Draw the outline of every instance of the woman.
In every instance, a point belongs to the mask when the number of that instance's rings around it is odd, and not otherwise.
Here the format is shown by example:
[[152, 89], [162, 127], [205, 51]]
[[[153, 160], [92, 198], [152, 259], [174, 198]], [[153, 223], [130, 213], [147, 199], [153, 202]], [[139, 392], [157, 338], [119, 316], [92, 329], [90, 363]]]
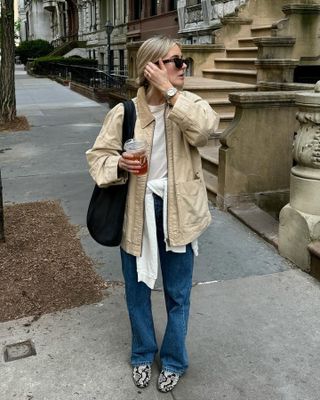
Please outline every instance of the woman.
[[181, 47], [177, 41], [164, 37], [154, 37], [144, 42], [137, 52], [137, 65], [139, 89], [134, 101], [137, 116], [134, 137], [147, 142], [148, 173], [143, 175], [139, 174], [143, 166], [127, 152], [121, 153], [121, 140], [124, 109], [122, 104], [117, 105], [107, 115], [100, 133], [92, 149], [87, 152], [91, 175], [99, 185], [122, 184], [130, 176], [121, 247], [122, 268], [125, 282], [126, 299], [132, 332], [132, 347], [131, 360], [134, 384], [141, 388], [147, 386], [151, 378], [151, 367], [158, 350], [155, 334], [151, 306], [151, 292], [157, 276], [159, 254], [168, 320], [160, 351], [161, 371], [158, 380], [158, 388], [162, 393], [172, 390], [188, 367], [188, 359], [185, 342], [188, 322], [194, 256], [197, 252], [197, 238], [207, 228], [211, 221], [198, 147], [206, 145], [210, 134], [216, 130], [220, 119], [205, 100], [190, 92], [182, 91], [187, 63], [182, 57]]

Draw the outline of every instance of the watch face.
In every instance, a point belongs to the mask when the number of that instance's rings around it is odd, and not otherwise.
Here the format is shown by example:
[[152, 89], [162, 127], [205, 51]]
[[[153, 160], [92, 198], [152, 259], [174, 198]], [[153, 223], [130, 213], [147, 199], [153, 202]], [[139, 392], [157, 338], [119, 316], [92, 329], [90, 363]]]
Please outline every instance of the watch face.
[[169, 97], [169, 98], [174, 96], [177, 92], [177, 89], [175, 88], [172, 88], [168, 89], [166, 93], [167, 97]]

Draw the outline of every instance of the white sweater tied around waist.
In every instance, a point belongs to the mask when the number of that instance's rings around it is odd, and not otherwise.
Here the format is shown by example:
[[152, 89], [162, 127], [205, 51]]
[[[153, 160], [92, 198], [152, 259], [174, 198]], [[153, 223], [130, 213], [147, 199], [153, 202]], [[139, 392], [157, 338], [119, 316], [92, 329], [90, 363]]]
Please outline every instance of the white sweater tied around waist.
[[[136, 257], [137, 263], [138, 282], [143, 282], [151, 289], [153, 289], [158, 275], [158, 252], [156, 223], [153, 194], [155, 194], [163, 199], [163, 224], [164, 238], [166, 245], [166, 251], [171, 251], [177, 253], [186, 253], [186, 246], [178, 246], [170, 247], [168, 243], [167, 220], [167, 178], [148, 180], [145, 198], [145, 213], [141, 257]], [[191, 243], [193, 251], [196, 256], [198, 255], [198, 241], [195, 240]]]

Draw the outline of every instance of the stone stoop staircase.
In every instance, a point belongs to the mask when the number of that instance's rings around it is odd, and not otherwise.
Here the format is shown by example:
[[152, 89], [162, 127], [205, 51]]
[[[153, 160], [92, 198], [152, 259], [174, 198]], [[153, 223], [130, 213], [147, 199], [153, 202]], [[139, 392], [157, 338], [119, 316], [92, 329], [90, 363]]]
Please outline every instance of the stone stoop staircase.
[[80, 41], [74, 40], [62, 44], [54, 49], [49, 55], [50, 56], [63, 56], [69, 52], [73, 49], [78, 48], [84, 48], [86, 44], [86, 42], [84, 41]]
[[219, 151], [220, 143], [219, 138], [222, 132], [227, 128], [234, 118], [235, 109], [228, 99], [229, 93], [234, 92], [238, 92], [253, 91], [257, 90], [257, 72], [255, 64], [257, 57], [258, 49], [253, 40], [259, 37], [271, 37], [272, 24], [260, 26], [251, 26], [251, 37], [240, 37], [238, 40], [238, 47], [226, 47], [225, 52], [225, 57], [221, 57], [215, 58], [215, 67], [202, 70], [203, 77], [186, 77], [185, 89], [198, 94], [207, 101], [220, 116], [220, 123], [218, 131], [211, 136], [209, 143], [206, 147], [200, 149], [208, 194], [209, 199], [214, 202], [216, 197], [218, 186]]
[[[258, 53], [257, 43], [265, 38], [267, 44], [275, 39], [281, 47], [281, 37], [276, 38], [272, 33], [276, 26], [271, 23], [267, 25], [256, 26], [252, 25], [250, 29], [251, 36], [238, 38], [236, 47], [226, 47], [224, 57], [216, 57], [214, 61], [214, 67], [201, 70], [204, 77], [190, 77], [186, 78], [185, 88], [199, 95], [208, 101], [212, 107], [220, 116], [220, 123], [218, 131], [212, 135], [207, 146], [199, 149], [201, 155], [204, 175], [209, 199], [215, 202], [218, 189], [219, 151], [221, 134], [230, 124], [234, 117], [235, 108], [228, 99], [231, 92], [257, 91], [257, 71], [256, 64]], [[278, 236], [279, 222], [271, 215], [252, 202], [229, 208], [229, 212], [254, 231], [276, 248], [278, 248]], [[310, 269], [309, 273], [320, 281], [320, 241], [314, 241], [309, 244], [308, 248], [310, 255]], [[283, 38], [286, 46], [290, 46], [290, 39], [294, 42], [294, 38]]]

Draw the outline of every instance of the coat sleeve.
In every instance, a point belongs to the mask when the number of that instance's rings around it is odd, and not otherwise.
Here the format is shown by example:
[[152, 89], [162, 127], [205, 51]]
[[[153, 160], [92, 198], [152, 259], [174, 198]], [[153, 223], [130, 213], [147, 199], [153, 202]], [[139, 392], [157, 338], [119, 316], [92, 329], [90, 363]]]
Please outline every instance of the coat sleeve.
[[182, 92], [178, 98], [169, 115], [168, 118], [173, 121], [178, 125], [190, 144], [191, 145], [197, 147], [205, 146], [207, 144], [210, 134], [214, 133], [218, 128], [220, 117], [211, 107], [208, 102], [195, 95], [188, 92]]
[[120, 103], [107, 113], [107, 114], [99, 134], [92, 148], [87, 151], [86, 155], [89, 166], [89, 172], [99, 187], [106, 187], [112, 184], [122, 184], [126, 182], [127, 178], [127, 173], [124, 171], [119, 173], [118, 167], [118, 163], [122, 149], [122, 129], [124, 114], [124, 108], [122, 103]]

